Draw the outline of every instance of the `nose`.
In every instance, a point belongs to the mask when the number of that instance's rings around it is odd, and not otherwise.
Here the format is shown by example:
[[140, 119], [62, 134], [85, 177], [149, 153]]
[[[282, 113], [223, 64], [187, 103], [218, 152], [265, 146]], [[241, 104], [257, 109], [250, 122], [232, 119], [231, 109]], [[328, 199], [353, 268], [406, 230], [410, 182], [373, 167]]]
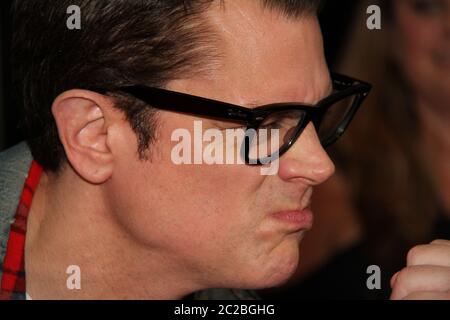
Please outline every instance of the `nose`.
[[335, 170], [335, 166], [322, 146], [320, 142], [315, 129], [311, 122], [304, 130], [299, 138], [295, 143], [280, 159], [278, 175], [282, 179], [286, 181], [302, 181], [310, 185], [318, 185], [324, 182], [334, 174]]

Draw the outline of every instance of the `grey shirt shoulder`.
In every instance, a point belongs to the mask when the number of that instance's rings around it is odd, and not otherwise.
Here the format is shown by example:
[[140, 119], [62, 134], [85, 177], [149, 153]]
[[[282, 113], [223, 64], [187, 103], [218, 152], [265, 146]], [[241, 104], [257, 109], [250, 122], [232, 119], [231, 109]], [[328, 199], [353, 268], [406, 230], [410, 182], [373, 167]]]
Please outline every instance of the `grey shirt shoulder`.
[[25, 142], [23, 142], [7, 150], [0, 153], [0, 263], [2, 262], [6, 251], [6, 248], [9, 235], [10, 226], [15, 214], [23, 188], [32, 160], [31, 152]]

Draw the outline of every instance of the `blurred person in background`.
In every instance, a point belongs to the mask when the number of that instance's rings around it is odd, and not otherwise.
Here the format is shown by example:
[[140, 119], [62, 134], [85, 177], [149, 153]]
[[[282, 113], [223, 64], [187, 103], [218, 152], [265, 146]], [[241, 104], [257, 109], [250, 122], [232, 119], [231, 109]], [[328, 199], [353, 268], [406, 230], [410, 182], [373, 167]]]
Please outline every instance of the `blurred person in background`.
[[[288, 285], [279, 290], [260, 293], [264, 296], [283, 298], [377, 299], [382, 298], [450, 298], [445, 285], [450, 283], [450, 276], [441, 268], [450, 266], [450, 254], [426, 260], [434, 254], [448, 250], [449, 241], [432, 241], [436, 239], [450, 239], [450, 0], [401, 0], [397, 1], [363, 1], [337, 70], [355, 75], [374, 84], [373, 94], [368, 98], [367, 107], [356, 116], [355, 124], [348, 131], [342, 143], [330, 150], [337, 165], [337, 174], [317, 190], [313, 198], [316, 223], [314, 228], [306, 237], [300, 251], [302, 261], [297, 272]], [[366, 26], [366, 10], [372, 3], [380, 6], [383, 19], [382, 30], [369, 30]], [[372, 264], [381, 268], [381, 290], [369, 290], [367, 286], [367, 268]], [[437, 283], [442, 292], [428, 292], [432, 283]]]

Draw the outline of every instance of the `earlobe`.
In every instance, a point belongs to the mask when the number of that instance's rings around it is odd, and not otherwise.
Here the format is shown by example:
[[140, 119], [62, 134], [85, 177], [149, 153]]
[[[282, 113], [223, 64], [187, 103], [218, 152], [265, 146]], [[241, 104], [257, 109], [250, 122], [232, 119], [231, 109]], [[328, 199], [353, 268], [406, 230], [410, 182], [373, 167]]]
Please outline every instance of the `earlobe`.
[[108, 180], [112, 174], [113, 164], [113, 154], [108, 143], [108, 113], [113, 112], [111, 103], [104, 96], [85, 90], [70, 90], [62, 94], [55, 99], [52, 108], [52, 112], [56, 122], [60, 139], [64, 147], [68, 161], [76, 172], [84, 179], [89, 182], [95, 184], [100, 184]]

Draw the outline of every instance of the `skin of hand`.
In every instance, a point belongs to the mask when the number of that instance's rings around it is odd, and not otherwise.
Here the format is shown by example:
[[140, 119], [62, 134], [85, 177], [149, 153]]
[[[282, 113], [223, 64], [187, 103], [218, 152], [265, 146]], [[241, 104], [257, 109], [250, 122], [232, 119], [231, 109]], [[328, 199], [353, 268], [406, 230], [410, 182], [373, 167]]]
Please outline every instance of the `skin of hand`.
[[390, 299], [393, 300], [450, 300], [450, 241], [446, 240], [435, 240], [429, 244], [416, 246], [409, 251], [407, 257], [407, 266], [392, 277], [391, 282], [392, 291]]

